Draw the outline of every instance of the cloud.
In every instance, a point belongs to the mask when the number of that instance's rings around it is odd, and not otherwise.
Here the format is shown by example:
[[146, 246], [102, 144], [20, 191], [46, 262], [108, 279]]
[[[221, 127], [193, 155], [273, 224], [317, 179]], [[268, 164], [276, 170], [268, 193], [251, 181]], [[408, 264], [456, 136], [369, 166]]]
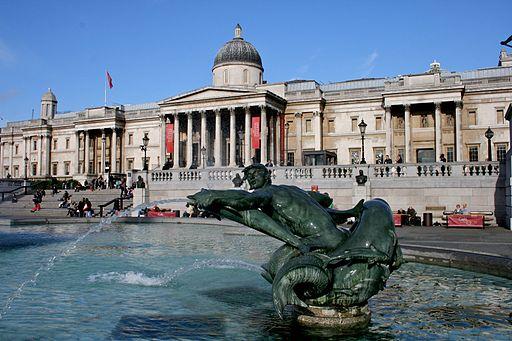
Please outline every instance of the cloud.
[[10, 63], [14, 61], [15, 60], [15, 56], [11, 49], [1, 40], [0, 41], [0, 63]]
[[375, 67], [376, 65], [376, 61], [379, 55], [377, 51], [373, 51], [366, 59], [364, 63], [363, 63], [361, 67], [362, 71], [362, 77], [364, 78], [369, 76]]

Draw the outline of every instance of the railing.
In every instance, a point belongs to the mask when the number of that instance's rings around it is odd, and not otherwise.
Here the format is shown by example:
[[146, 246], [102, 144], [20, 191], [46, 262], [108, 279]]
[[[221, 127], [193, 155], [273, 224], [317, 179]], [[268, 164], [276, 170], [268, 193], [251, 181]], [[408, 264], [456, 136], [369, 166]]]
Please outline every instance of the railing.
[[5, 191], [1, 191], [1, 201], [4, 201], [5, 199], [5, 195], [8, 194], [12, 194], [20, 190], [23, 190], [23, 194], [28, 194], [28, 189], [31, 188], [31, 185], [26, 185], [24, 186], [20, 186], [16, 188], [9, 190]]
[[[500, 175], [500, 162], [453, 162], [451, 163], [425, 163], [393, 164], [365, 164], [316, 166], [278, 167], [269, 168], [272, 179], [276, 181], [313, 180], [321, 179], [330, 180], [354, 179], [361, 171], [370, 179], [381, 179], [390, 178], [405, 179], [431, 177], [447, 178], [460, 177], [496, 177]], [[155, 170], [151, 172], [150, 180], [155, 183], [172, 182], [217, 181], [221, 182], [231, 181], [237, 173], [241, 173], [242, 168], [206, 168], [190, 170], [181, 169]]]
[[103, 204], [98, 205], [100, 211], [99, 212], [99, 216], [102, 217], [103, 217], [104, 212], [104, 208], [116, 202], [116, 200], [119, 204], [119, 209], [122, 210], [123, 208], [123, 198], [121, 197], [119, 198], [115, 198]]

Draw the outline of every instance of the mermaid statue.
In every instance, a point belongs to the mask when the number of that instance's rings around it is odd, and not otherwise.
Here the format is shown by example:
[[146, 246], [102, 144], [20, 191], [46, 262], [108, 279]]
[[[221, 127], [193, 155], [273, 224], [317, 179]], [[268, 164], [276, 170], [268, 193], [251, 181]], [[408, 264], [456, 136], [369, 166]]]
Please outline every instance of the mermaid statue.
[[[392, 271], [398, 268], [403, 261], [395, 230], [390, 207], [384, 200], [378, 199], [360, 202], [351, 209], [343, 211], [330, 208], [332, 200], [328, 195], [317, 192], [308, 192], [294, 186], [272, 184], [270, 171], [263, 165], [255, 164], [245, 168], [243, 180], [248, 182], [250, 191], [236, 190], [202, 190], [189, 197], [190, 203], [219, 217], [232, 220], [264, 233], [285, 243], [275, 251], [268, 262], [263, 265], [263, 277], [272, 284], [273, 303], [278, 315], [282, 318], [285, 307], [291, 305], [300, 313], [298, 319], [301, 324], [349, 328], [366, 327], [370, 321], [370, 312], [367, 305], [368, 299], [382, 290]], [[355, 218], [354, 223], [349, 227], [341, 226], [350, 218]]]

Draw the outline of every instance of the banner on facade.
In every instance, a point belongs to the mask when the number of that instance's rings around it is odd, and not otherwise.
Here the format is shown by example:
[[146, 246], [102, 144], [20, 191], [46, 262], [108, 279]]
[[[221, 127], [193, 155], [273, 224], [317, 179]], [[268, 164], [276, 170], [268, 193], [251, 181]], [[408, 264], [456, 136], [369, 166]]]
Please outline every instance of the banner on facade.
[[166, 152], [169, 153], [173, 153], [174, 151], [174, 124], [172, 123], [167, 123], [166, 126], [165, 136], [166, 142]]
[[448, 215], [447, 220], [448, 218], [448, 227], [474, 227], [483, 228], [484, 226], [484, 216], [480, 215]]
[[260, 147], [260, 117], [252, 117], [251, 137], [251, 144], [252, 148], [259, 149]]

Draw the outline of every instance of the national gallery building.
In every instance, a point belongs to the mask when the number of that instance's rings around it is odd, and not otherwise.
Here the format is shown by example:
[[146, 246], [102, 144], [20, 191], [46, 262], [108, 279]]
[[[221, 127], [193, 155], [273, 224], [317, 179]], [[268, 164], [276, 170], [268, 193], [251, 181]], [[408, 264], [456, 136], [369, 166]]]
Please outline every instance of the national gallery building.
[[[439, 63], [434, 62], [422, 73], [383, 78], [357, 79], [321, 85], [313, 80], [298, 80], [268, 84], [265, 80], [262, 60], [255, 47], [243, 39], [241, 27], [236, 25], [234, 38], [221, 47], [214, 59], [211, 85], [153, 102], [135, 105], [91, 107], [77, 112], [57, 113], [58, 99], [51, 89], [42, 96], [39, 119], [7, 123], [0, 133], [0, 177], [29, 178], [51, 177], [83, 179], [111, 173], [124, 174], [133, 169], [143, 169], [145, 160], [149, 170], [173, 168], [236, 167], [256, 162], [295, 166], [359, 163], [362, 157], [360, 123], [365, 121], [364, 156], [367, 163], [380, 163], [387, 153], [394, 162], [400, 156], [405, 163], [437, 162], [444, 155], [448, 162], [481, 162], [488, 158], [488, 140], [485, 135], [489, 127], [494, 133], [491, 143], [492, 160], [503, 160], [510, 144], [508, 126], [504, 119], [506, 108], [512, 101], [512, 55], [502, 50], [497, 67], [458, 72], [444, 70]], [[147, 159], [141, 149], [145, 135], [148, 139], [146, 149]]]

